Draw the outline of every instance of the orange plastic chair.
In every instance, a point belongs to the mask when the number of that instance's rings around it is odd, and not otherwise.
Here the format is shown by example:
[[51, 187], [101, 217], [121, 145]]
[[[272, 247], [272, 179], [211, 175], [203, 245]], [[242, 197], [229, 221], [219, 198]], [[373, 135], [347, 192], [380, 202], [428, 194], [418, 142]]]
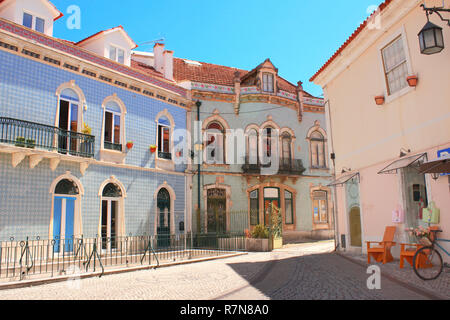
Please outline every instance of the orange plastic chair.
[[[385, 264], [394, 260], [394, 259], [391, 253], [391, 248], [397, 244], [393, 241], [396, 231], [396, 226], [390, 226], [386, 228], [384, 237], [382, 242], [367, 242], [367, 246], [368, 264], [372, 263], [371, 262], [371, 258], [374, 258], [377, 262], [381, 262]], [[372, 247], [372, 244], [377, 244], [377, 247]]]
[[[400, 268], [403, 269], [405, 264], [405, 259], [412, 267], [413, 265], [413, 259], [418, 250], [425, 246], [422, 244], [401, 244], [400, 264]], [[424, 256], [419, 256], [419, 260], [418, 258], [416, 262], [416, 267], [419, 268], [429, 268], [433, 266], [428, 263], [427, 264], [426, 257]], [[435, 233], [432, 232], [430, 241], [434, 241]], [[431, 227], [430, 230], [438, 230], [441, 228], [437, 227]]]

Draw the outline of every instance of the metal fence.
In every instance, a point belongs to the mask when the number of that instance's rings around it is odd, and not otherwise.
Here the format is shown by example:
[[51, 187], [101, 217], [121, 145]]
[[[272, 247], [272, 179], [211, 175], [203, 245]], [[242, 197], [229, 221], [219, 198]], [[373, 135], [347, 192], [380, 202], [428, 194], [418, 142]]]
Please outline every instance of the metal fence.
[[0, 242], [0, 280], [7, 281], [18, 281], [26, 279], [38, 279], [68, 275], [80, 275], [92, 272], [100, 272], [102, 276], [106, 268], [115, 267], [126, 267], [149, 266], [158, 267], [162, 264], [177, 261], [181, 261], [225, 255], [231, 252], [245, 251], [245, 237], [238, 235], [204, 234], [184, 234], [182, 235], [143, 236], [135, 236], [111, 238], [88, 238], [43, 240], [39, 238], [17, 241], [13, 238], [8, 241]]
[[90, 135], [65, 130], [55, 127], [46, 125], [12, 118], [0, 117], [0, 143], [8, 143], [20, 147], [32, 149], [55, 150], [61, 153], [90, 158], [94, 157], [95, 137]]

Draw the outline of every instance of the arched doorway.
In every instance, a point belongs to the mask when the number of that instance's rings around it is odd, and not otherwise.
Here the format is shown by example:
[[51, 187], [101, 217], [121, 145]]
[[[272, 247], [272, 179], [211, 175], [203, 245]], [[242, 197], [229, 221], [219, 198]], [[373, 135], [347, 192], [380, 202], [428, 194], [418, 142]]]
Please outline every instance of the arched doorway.
[[[52, 234], [55, 242], [54, 247], [54, 252], [69, 252], [73, 251], [74, 237], [74, 229], [76, 206], [77, 199], [80, 193], [79, 189], [75, 183], [68, 179], [64, 179], [58, 182], [54, 190], [53, 203]], [[65, 244], [61, 246], [61, 240]]]
[[361, 223], [361, 219], [360, 208], [358, 207], [353, 207], [350, 211], [349, 217], [350, 227], [350, 242], [351, 246], [358, 247], [362, 247], [362, 240]]
[[207, 189], [207, 229], [208, 233], [225, 233], [227, 230], [227, 222], [226, 218], [227, 204], [226, 189], [217, 188]]
[[170, 246], [171, 224], [171, 200], [169, 191], [165, 188], [161, 188], [158, 193], [157, 198], [157, 234], [158, 242], [157, 240], [158, 247], [166, 247]]
[[123, 197], [123, 195], [120, 187], [113, 183], [109, 183], [103, 188], [102, 195], [101, 220], [101, 228], [102, 250], [108, 250], [117, 249], [117, 245], [118, 241], [117, 237], [119, 236], [119, 218], [120, 202]]

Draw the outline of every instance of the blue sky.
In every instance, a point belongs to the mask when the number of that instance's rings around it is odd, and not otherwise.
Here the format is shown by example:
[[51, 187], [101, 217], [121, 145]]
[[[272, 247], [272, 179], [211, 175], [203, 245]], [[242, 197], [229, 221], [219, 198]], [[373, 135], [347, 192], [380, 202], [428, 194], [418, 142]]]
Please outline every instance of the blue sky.
[[[367, 17], [369, 7], [380, 4], [382, 0], [277, 0], [221, 0], [162, 0], [158, 1], [150, 0], [50, 0], [65, 16], [56, 22], [54, 36], [73, 41], [78, 41], [99, 31], [122, 25], [138, 45], [156, 39], [165, 38], [166, 49], [174, 50], [176, 57], [250, 70], [269, 57], [279, 71], [280, 76], [295, 84], [300, 80], [304, 82], [304, 88], [313, 95], [320, 96], [322, 92], [321, 88], [309, 82], [310, 77], [321, 67]], [[81, 8], [81, 30], [70, 30], [65, 26], [68, 18], [67, 8], [74, 4]], [[152, 51], [152, 45], [142, 45], [137, 50]]]

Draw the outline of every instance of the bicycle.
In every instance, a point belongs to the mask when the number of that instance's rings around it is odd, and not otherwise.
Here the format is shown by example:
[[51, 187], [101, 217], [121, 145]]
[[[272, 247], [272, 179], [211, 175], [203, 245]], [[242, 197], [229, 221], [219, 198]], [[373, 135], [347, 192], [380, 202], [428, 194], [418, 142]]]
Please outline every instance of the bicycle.
[[450, 253], [443, 248], [438, 242], [450, 242], [450, 240], [437, 238], [437, 233], [443, 232], [440, 230], [433, 230], [430, 232], [435, 233], [431, 241], [431, 245], [420, 248], [416, 253], [413, 259], [413, 268], [417, 276], [423, 280], [427, 281], [436, 279], [442, 274], [444, 266], [443, 260], [441, 255], [439, 251], [435, 248], [436, 246], [442, 250], [447, 256], [450, 256]]

